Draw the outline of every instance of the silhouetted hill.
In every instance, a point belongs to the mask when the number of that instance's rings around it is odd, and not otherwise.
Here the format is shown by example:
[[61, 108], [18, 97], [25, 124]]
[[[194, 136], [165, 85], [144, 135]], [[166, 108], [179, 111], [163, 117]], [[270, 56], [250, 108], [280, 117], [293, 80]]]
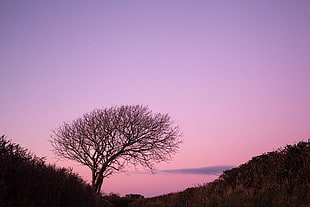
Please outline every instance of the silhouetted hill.
[[17, 144], [12, 143], [1, 136], [0, 139], [0, 206], [13, 207], [98, 207], [109, 206], [109, 204], [100, 198], [100, 196], [95, 193], [92, 187], [87, 184], [77, 175], [73, 173], [70, 169], [60, 168], [45, 164], [42, 158], [37, 157], [21, 147]]
[[310, 206], [310, 140], [307, 142], [300, 142], [294, 145], [290, 145], [272, 152], [266, 153], [260, 156], [254, 157], [248, 162], [230, 170], [224, 171], [222, 175], [213, 182], [201, 186], [196, 188], [189, 188], [182, 192], [165, 195], [153, 198], [138, 200], [129, 206], [134, 207], [225, 207], [306, 207]]

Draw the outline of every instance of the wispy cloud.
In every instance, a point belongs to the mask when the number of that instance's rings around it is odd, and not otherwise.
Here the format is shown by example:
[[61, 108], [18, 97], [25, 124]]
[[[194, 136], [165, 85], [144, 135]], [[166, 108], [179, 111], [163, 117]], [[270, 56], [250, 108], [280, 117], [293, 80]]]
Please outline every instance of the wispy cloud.
[[181, 174], [200, 174], [213, 175], [217, 175], [222, 173], [223, 171], [231, 169], [236, 166], [226, 165], [221, 165], [217, 166], [213, 166], [198, 168], [190, 168], [178, 169], [164, 170], [160, 170], [157, 172], [162, 173]]

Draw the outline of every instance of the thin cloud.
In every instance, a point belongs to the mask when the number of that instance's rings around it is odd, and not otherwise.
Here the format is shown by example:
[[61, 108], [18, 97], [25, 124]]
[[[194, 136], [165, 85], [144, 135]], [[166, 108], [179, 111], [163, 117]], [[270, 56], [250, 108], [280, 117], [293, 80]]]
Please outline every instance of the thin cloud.
[[179, 169], [165, 170], [161, 170], [157, 172], [163, 173], [180, 174], [199, 174], [204, 175], [202, 174], [209, 175], [217, 175], [222, 173], [223, 171], [228, 170], [233, 168], [235, 166], [227, 165], [221, 165], [217, 166], [213, 166], [198, 168], [189, 168]]

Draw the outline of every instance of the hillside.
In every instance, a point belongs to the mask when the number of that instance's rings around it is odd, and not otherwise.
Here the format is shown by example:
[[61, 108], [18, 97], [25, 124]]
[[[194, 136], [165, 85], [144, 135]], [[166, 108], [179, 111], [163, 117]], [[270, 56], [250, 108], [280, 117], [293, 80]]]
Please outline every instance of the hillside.
[[276, 207], [306, 207], [310, 206], [310, 139], [306, 142], [300, 142], [294, 145], [290, 145], [272, 152], [266, 153], [253, 158], [248, 162], [230, 170], [224, 171], [222, 175], [213, 182], [194, 188], [189, 188], [182, 192], [170, 194], [152, 198], [138, 200], [130, 205], [132, 207], [235, 207], [265, 207], [269, 206]]

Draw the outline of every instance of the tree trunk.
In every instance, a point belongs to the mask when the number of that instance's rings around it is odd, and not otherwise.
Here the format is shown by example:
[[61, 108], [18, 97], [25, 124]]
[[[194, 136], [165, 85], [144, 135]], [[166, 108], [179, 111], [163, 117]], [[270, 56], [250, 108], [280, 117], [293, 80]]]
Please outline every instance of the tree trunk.
[[96, 182], [94, 188], [95, 186], [95, 192], [99, 194], [100, 194], [101, 188], [103, 181], [103, 176], [99, 175], [97, 178]]
[[97, 169], [92, 169], [92, 185], [94, 188], [96, 193], [100, 194], [100, 192], [102, 185], [104, 177], [103, 174], [105, 171], [107, 167], [105, 166], [107, 165], [103, 166], [100, 170], [101, 171], [95, 170]]

